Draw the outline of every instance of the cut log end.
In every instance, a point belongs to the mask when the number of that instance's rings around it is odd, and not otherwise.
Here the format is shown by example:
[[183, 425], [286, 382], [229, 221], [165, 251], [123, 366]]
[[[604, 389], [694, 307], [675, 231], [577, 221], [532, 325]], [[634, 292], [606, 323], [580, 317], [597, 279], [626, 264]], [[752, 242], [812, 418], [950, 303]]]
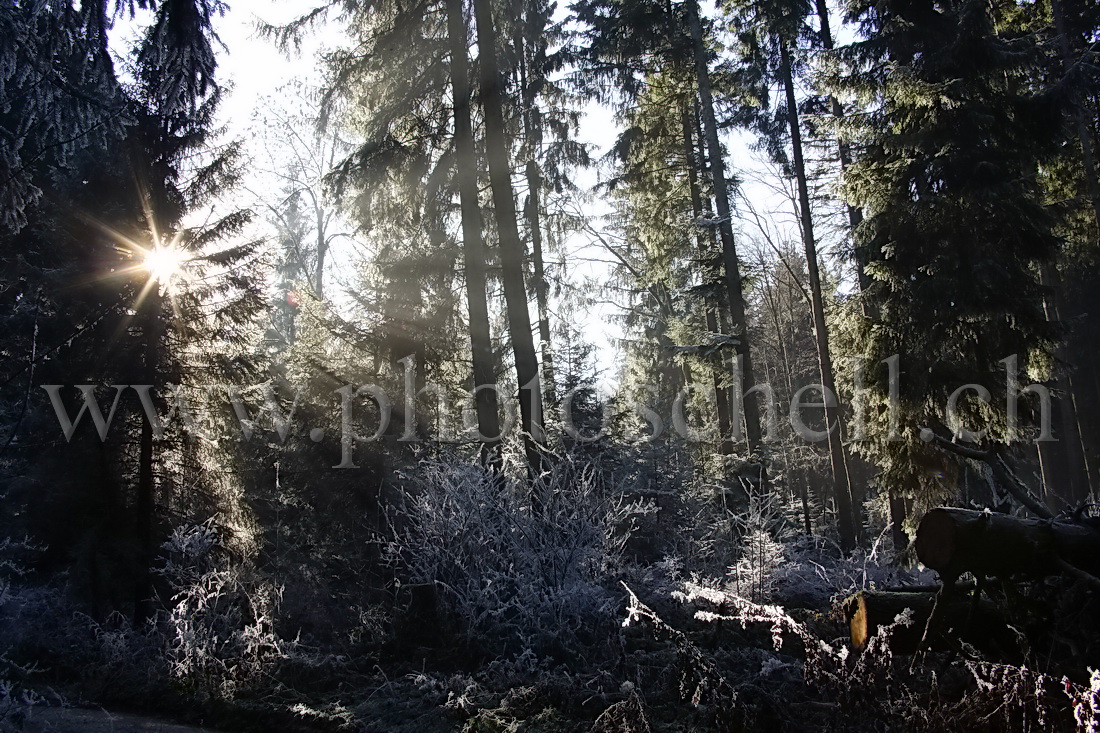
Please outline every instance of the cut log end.
[[908, 610], [911, 615], [911, 623], [895, 625], [888, 641], [891, 650], [897, 653], [911, 653], [916, 650], [923, 635], [925, 625], [933, 608], [936, 596], [935, 592], [889, 592], [864, 590], [856, 593], [845, 600], [842, 608], [848, 621], [850, 642], [853, 649], [862, 652], [881, 628], [894, 625], [899, 615]]
[[[865, 590], [856, 593], [845, 600], [842, 607], [848, 622], [852, 649], [863, 652], [882, 627], [891, 627], [888, 644], [892, 653], [911, 654], [922, 648], [950, 648], [945, 635], [957, 636], [981, 650], [1007, 651], [1016, 652], [1017, 641], [992, 603], [963, 595], [945, 599], [936, 592], [892, 592]], [[925, 640], [926, 627], [938, 603], [942, 618], [935, 631]], [[898, 622], [898, 617], [903, 613], [908, 616], [908, 623]]]
[[865, 594], [861, 592], [848, 598], [845, 602], [845, 611], [848, 618], [850, 633], [850, 643], [855, 650], [861, 651], [866, 647], [867, 641], [873, 632], [869, 630], [869, 622]]

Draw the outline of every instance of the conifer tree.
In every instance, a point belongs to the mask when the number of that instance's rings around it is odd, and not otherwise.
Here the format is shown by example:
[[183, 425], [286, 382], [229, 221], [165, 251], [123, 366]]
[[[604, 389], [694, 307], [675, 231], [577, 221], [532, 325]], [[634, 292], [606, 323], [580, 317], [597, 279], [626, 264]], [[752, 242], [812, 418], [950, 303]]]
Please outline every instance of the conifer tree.
[[[488, 311], [487, 278], [487, 255], [483, 237], [478, 185], [478, 169], [472, 120], [468, 51], [468, 28], [463, 0], [447, 0], [447, 16], [456, 157], [455, 174], [459, 189], [466, 289], [472, 354], [473, 389], [495, 383], [495, 367]], [[484, 440], [497, 442], [500, 430], [496, 391], [483, 387], [474, 397], [479, 430]], [[499, 455], [487, 455], [493, 465], [499, 461]], [[486, 445], [486, 454], [492, 450]]]
[[[103, 3], [52, 4], [21, 30], [42, 34], [17, 50], [34, 56], [38, 77], [51, 76], [54, 93], [9, 110], [5, 122], [35, 134], [23, 141], [23, 152], [36, 152], [21, 164], [31, 188], [24, 188], [23, 220], [2, 235], [2, 247], [20, 253], [21, 280], [35, 296], [33, 337], [26, 371], [41, 385], [57, 384], [64, 405], [71, 407], [71, 384], [148, 385], [142, 399], [113, 389], [119, 399], [113, 429], [105, 418], [102, 434], [86, 419], [70, 434], [21, 453], [22, 471], [31, 485], [57, 475], [56, 487], [27, 520], [28, 530], [43, 539], [61, 559], [76, 544], [92, 548], [75, 559], [74, 586], [97, 614], [131, 607], [139, 617], [148, 615], [151, 592], [149, 573], [167, 507], [188, 514], [209, 512], [197, 495], [232, 512], [241, 507], [221, 492], [224, 476], [199, 477], [197, 466], [208, 465], [213, 456], [180, 431], [165, 437], [149, 409], [164, 417], [168, 382], [196, 397], [213, 378], [224, 378], [233, 357], [248, 349], [260, 300], [253, 274], [246, 263], [254, 245], [235, 242], [248, 215], [238, 211], [214, 219], [210, 226], [184, 230], [182, 216], [209, 203], [235, 176], [236, 146], [213, 146], [213, 115], [219, 96], [214, 80], [213, 21], [221, 6], [207, 3], [146, 3], [151, 18], [135, 48], [118, 62], [130, 66], [132, 84], [121, 85], [106, 50], [115, 10]], [[12, 427], [9, 444], [27, 428], [54, 435], [58, 419], [44, 393]], [[30, 78], [6, 63], [4, 79], [11, 91]], [[195, 489], [185, 495], [170, 488], [187, 480]], [[82, 522], [50, 521], [74, 513]], [[42, 199], [25, 195], [32, 187], [46, 194]], [[65, 62], [43, 67], [43, 58]]]
[[[578, 62], [585, 67], [589, 80], [583, 88], [601, 99], [611, 99], [605, 88], [608, 82], [627, 107], [635, 104], [654, 75], [678, 69], [682, 72], [667, 78], [685, 85], [684, 104], [676, 133], [681, 143], [681, 157], [687, 156], [696, 167], [695, 182], [701, 196], [695, 204], [700, 211], [694, 220], [702, 227], [718, 229], [721, 304], [728, 309], [732, 329], [737, 339], [735, 349], [740, 358], [740, 380], [745, 390], [754, 384], [741, 274], [729, 214], [729, 183], [726, 179], [724, 153], [718, 137], [709, 46], [710, 35], [705, 35], [696, 4], [688, 2], [680, 6], [645, 0], [620, 2], [590, 0], [573, 4], [578, 19], [585, 24], [584, 45], [578, 50]], [[757, 400], [740, 401], [738, 389], [731, 401], [726, 390], [718, 387], [720, 420], [731, 434], [740, 435], [741, 416], [722, 403], [741, 402], [750, 454], [758, 456], [761, 434]], [[706, 246], [713, 233], [700, 231], [697, 239]], [[708, 199], [713, 199], [717, 216], [706, 215]], [[732, 446], [724, 439], [721, 447], [725, 453]], [[691, 130], [692, 121], [699, 120], [699, 131]], [[693, 139], [698, 140], [699, 152], [694, 151]]]
[[[1036, 170], [1050, 151], [1053, 110], [1028, 82], [1036, 60], [1033, 47], [997, 36], [987, 4], [962, 0], [951, 3], [856, 3], [850, 10], [867, 37], [842, 51], [853, 67], [848, 88], [875, 97], [876, 107], [864, 116], [857, 139], [861, 154], [846, 176], [846, 192], [866, 216], [856, 235], [868, 254], [867, 272], [872, 281], [861, 297], [870, 302], [865, 315], [854, 315], [868, 385], [865, 433], [854, 437], [854, 447], [882, 468], [881, 480], [918, 500], [918, 510], [952, 493], [953, 461], [928, 443], [951, 449], [963, 426], [990, 452], [983, 454], [999, 471], [1002, 447], [1017, 438], [1008, 427], [1006, 367], [1002, 360], [1016, 355], [1019, 366], [1041, 374], [1046, 369], [1056, 332], [1044, 316], [1037, 267], [1052, 260], [1058, 249], [1051, 213], [1044, 207]], [[958, 394], [955, 421], [945, 414], [950, 397], [962, 386], [976, 384], [988, 390], [988, 401]], [[896, 354], [900, 373], [898, 393], [892, 396], [885, 361]], [[1011, 481], [1001, 480], [1005, 491], [1019, 489]], [[1034, 502], [1017, 490], [1018, 498], [1034, 508]], [[1021, 420], [1027, 399], [1021, 398]]]
[[500, 68], [498, 35], [491, 0], [473, 0], [480, 75], [479, 98], [485, 121], [485, 147], [499, 244], [502, 284], [504, 291], [509, 331], [512, 342], [518, 386], [520, 390], [520, 427], [523, 432], [526, 457], [532, 472], [538, 476], [542, 462], [541, 447], [545, 440], [543, 421], [543, 401], [537, 356], [533, 340], [524, 269], [524, 247], [519, 233], [514, 192], [511, 179], [511, 153], [504, 111], [505, 79]]

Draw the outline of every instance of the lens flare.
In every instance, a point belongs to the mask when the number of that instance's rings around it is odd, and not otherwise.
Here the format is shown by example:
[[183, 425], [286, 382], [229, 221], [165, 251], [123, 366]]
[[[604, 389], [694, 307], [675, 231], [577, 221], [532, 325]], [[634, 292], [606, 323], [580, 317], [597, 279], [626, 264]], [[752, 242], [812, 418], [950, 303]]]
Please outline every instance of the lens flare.
[[155, 281], [166, 284], [175, 276], [179, 274], [183, 263], [183, 259], [180, 252], [173, 247], [155, 246], [145, 254], [143, 267]]

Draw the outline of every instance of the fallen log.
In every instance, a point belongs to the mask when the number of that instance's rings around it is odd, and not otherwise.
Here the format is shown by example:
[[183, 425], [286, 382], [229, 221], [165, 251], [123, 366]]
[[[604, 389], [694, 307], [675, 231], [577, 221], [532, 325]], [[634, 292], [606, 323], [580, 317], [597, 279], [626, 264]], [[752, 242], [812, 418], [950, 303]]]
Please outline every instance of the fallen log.
[[918, 559], [927, 567], [937, 571], [948, 581], [958, 577], [965, 571], [978, 576], [1006, 578], [1015, 575], [1042, 577], [1064, 572], [1066, 564], [1086, 574], [1094, 574], [1100, 570], [1100, 532], [1079, 523], [1015, 517], [1011, 515], [941, 507], [927, 511], [918, 528], [915, 546]]
[[885, 592], [859, 591], [844, 601], [843, 608], [849, 627], [851, 647], [862, 652], [872, 637], [883, 627], [894, 623], [897, 616], [907, 609], [912, 609], [912, 623], [907, 626], [899, 625], [893, 629], [890, 639], [890, 648], [897, 653], [905, 653], [904, 649], [916, 650], [935, 601], [935, 592]]
[[[863, 651], [871, 639], [881, 628], [895, 623], [896, 618], [908, 608], [911, 612], [911, 623], [897, 625], [891, 630], [888, 641], [891, 651], [896, 654], [912, 654], [920, 648], [929, 619], [937, 602], [937, 592], [905, 592], [859, 591], [844, 601], [843, 610], [848, 622], [851, 646], [858, 651]], [[987, 601], [975, 602], [973, 597], [957, 595], [949, 599], [940, 598], [941, 633], [932, 634], [927, 641], [932, 648], [947, 648], [946, 637], [959, 638], [982, 650], [997, 656], [1012, 654], [1015, 650], [1015, 639], [993, 605]]]

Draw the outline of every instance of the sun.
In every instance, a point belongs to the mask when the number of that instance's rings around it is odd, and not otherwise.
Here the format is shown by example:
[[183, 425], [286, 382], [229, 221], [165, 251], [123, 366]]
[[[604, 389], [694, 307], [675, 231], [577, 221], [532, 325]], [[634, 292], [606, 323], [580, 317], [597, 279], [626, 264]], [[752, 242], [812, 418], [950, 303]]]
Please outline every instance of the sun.
[[156, 245], [145, 253], [143, 267], [153, 280], [166, 285], [176, 276], [180, 274], [184, 260], [181, 252], [176, 247]]

